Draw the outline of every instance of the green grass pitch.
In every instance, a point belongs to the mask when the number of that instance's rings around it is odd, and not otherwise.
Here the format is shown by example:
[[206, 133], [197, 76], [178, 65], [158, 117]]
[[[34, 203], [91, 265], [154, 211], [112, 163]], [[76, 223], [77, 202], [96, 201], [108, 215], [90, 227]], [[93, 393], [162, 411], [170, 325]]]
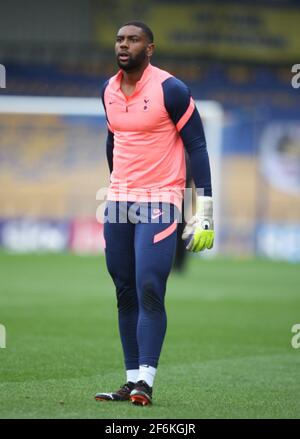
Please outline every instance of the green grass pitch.
[[145, 407], [135, 406], [130, 403], [95, 402], [93, 398], [95, 392], [116, 390], [125, 380], [121, 344], [119, 339], [115, 293], [102, 257], [81, 257], [68, 254], [56, 255], [11, 255], [0, 253], [0, 323], [5, 325], [7, 333], [7, 348], [0, 350], [0, 418], [154, 418], [299, 418], [300, 379], [300, 349], [291, 348], [292, 326], [300, 321], [300, 266], [259, 260], [204, 259], [192, 257], [187, 271], [184, 275], [172, 274], [169, 280], [166, 298], [168, 325], [153, 392], [154, 405]]

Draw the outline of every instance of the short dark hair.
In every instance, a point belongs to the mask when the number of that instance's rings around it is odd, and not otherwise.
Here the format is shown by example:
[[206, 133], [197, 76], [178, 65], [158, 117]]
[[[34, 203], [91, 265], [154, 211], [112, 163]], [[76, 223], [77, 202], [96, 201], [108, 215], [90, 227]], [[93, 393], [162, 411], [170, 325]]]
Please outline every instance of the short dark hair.
[[135, 26], [141, 28], [146, 35], [150, 43], [153, 43], [154, 41], [154, 36], [152, 30], [144, 23], [140, 21], [129, 21], [122, 25], [121, 27], [133, 25], [131, 26]]

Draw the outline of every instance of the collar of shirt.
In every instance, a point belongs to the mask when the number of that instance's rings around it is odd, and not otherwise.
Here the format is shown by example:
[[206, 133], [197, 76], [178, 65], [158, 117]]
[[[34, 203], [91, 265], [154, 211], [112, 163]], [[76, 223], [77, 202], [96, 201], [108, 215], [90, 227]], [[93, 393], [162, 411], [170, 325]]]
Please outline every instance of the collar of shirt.
[[[135, 89], [133, 94], [136, 94], [139, 90], [143, 88], [143, 87], [150, 77], [152, 72], [153, 66], [149, 63], [147, 67], [145, 69], [139, 81], [137, 81]], [[115, 91], [119, 91], [121, 87], [121, 80], [123, 75], [123, 71], [119, 70], [116, 76], [114, 81], [111, 85], [114, 89]]]

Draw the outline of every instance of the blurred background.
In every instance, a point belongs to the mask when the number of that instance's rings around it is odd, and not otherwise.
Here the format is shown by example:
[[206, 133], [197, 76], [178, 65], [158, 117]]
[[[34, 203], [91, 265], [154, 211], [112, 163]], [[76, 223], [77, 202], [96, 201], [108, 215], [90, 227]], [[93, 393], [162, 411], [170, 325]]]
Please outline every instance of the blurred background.
[[[300, 321], [299, 268], [300, 254], [300, 86], [300, 6], [297, 0], [206, 1], [186, 0], [26, 0], [1, 0], [0, 5], [0, 378], [0, 418], [154, 418], [299, 418]], [[116, 297], [103, 255], [102, 226], [96, 219], [101, 203], [101, 188], [108, 187], [109, 177], [105, 154], [106, 124], [100, 97], [103, 82], [117, 71], [114, 50], [116, 32], [123, 23], [135, 19], [145, 21], [153, 30], [157, 47], [152, 64], [169, 71], [189, 85], [203, 120], [212, 170], [216, 240], [214, 251], [190, 256], [185, 274], [174, 271], [170, 277], [166, 297], [168, 328], [156, 381], [156, 402], [148, 413], [131, 407], [94, 404], [94, 392], [115, 390], [124, 378], [121, 345], [118, 333]], [[183, 387], [185, 391], [184, 402], [180, 392]]]
[[99, 205], [95, 195], [99, 189], [108, 185], [109, 177], [105, 154], [106, 125], [100, 98], [102, 83], [117, 71], [114, 55], [114, 43], [117, 30], [124, 22], [135, 19], [145, 21], [153, 30], [157, 48], [151, 63], [179, 77], [189, 85], [204, 122], [212, 168], [215, 201], [217, 240], [216, 250], [218, 254], [237, 256], [259, 256], [295, 262], [300, 260], [300, 89], [292, 87], [292, 66], [300, 62], [300, 6], [297, 0], [205, 1], [154, 0], [150, 1], [66, 0], [25, 1], [12, 0], [1, 3], [0, 24], [0, 61], [2, 74], [0, 93], [0, 247], [15, 252], [70, 250], [79, 253], [97, 253], [102, 251], [101, 225], [96, 221], [96, 211]]

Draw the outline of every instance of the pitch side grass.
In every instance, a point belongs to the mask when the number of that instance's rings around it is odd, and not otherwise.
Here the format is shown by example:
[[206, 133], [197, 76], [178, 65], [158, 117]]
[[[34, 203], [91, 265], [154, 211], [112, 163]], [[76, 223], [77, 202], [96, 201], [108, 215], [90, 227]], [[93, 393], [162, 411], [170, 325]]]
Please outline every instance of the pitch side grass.
[[293, 324], [300, 323], [300, 265], [260, 260], [242, 260], [190, 258], [188, 270], [183, 274], [171, 274], [166, 295], [167, 319], [167, 332], [161, 356], [153, 393], [154, 406], [140, 407], [127, 403], [95, 402], [93, 397], [96, 392], [115, 390], [126, 381], [118, 330], [116, 300], [113, 285], [106, 270], [104, 257], [81, 257], [68, 254], [56, 255], [12, 255], [0, 253], [0, 323], [6, 326], [8, 347], [0, 350], [0, 418], [187, 418], [299, 418], [300, 379], [300, 349], [294, 349], [291, 344]]

